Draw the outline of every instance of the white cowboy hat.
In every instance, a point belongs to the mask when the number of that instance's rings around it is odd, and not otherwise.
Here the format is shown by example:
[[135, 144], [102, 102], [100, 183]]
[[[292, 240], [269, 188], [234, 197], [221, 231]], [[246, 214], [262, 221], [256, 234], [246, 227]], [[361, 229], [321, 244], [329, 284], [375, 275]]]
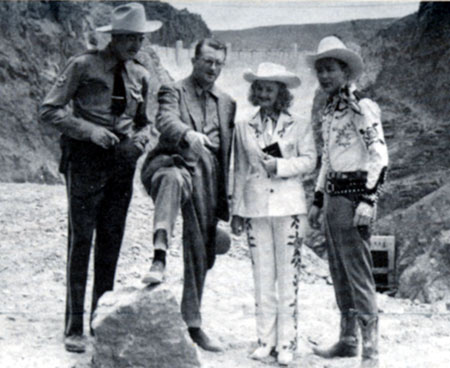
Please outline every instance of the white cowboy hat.
[[162, 23], [159, 21], [147, 21], [144, 5], [137, 3], [129, 3], [117, 7], [113, 9], [111, 23], [112, 24], [96, 28], [96, 31], [115, 34], [128, 33], [149, 33], [155, 31], [161, 27]]
[[259, 64], [256, 74], [249, 70], [243, 73], [243, 77], [247, 82], [252, 82], [256, 80], [275, 81], [281, 82], [285, 84], [289, 88], [295, 88], [300, 86], [301, 82], [300, 78], [293, 73], [286, 70], [284, 66], [277, 64], [269, 62], [264, 62]]
[[310, 67], [314, 69], [315, 67], [315, 62], [320, 59], [329, 58], [337, 59], [347, 64], [350, 70], [349, 80], [355, 80], [363, 73], [364, 65], [362, 58], [355, 52], [347, 48], [343, 42], [337, 36], [327, 36], [320, 41], [318, 46], [317, 53], [307, 55], [306, 60]]

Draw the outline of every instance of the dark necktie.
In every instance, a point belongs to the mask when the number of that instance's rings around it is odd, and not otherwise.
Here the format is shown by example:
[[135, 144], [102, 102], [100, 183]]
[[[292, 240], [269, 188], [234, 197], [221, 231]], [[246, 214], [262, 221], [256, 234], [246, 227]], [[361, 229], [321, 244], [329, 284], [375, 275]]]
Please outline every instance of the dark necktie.
[[126, 94], [124, 81], [122, 76], [122, 72], [124, 69], [124, 62], [118, 62], [115, 68], [114, 77], [114, 83], [112, 96], [111, 111], [112, 115], [120, 116], [124, 112], [126, 105]]
[[207, 107], [208, 98], [207, 94], [209, 93], [208, 91], [204, 90], [200, 96], [200, 101], [202, 109], [204, 124], [206, 123]]

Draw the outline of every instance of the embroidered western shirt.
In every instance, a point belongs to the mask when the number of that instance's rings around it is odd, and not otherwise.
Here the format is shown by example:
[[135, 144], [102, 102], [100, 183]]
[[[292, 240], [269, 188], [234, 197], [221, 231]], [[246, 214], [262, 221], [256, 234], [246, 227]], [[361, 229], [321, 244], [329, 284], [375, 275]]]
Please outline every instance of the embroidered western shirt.
[[315, 191], [325, 192], [326, 174], [331, 171], [342, 172], [367, 171], [366, 187], [369, 193], [376, 192], [377, 186], [388, 165], [388, 154], [383, 132], [380, 109], [374, 101], [364, 98], [360, 100], [355, 96], [354, 91], [345, 88], [330, 100], [325, 107], [322, 118], [322, 130], [324, 143], [321, 167]]
[[[125, 62], [122, 74], [125, 86], [126, 98], [126, 104], [124, 112], [119, 116], [114, 115], [111, 110], [111, 105], [114, 81], [114, 71], [118, 62], [108, 45], [105, 49], [88, 51], [70, 59], [54, 85], [45, 98], [40, 110], [41, 120], [52, 125], [65, 135], [80, 140], [89, 140], [92, 130], [92, 125], [99, 125], [124, 136], [130, 136], [134, 134], [148, 134], [146, 127], [151, 123], [151, 116], [149, 100], [150, 90], [150, 76], [147, 70], [134, 59]], [[65, 108], [72, 101], [72, 109]]]
[[[272, 124], [262, 124], [260, 111], [250, 119], [236, 124], [233, 146], [234, 164], [234, 177], [232, 197], [232, 214], [245, 217], [287, 216], [297, 214], [306, 214], [306, 203], [302, 180], [302, 175], [312, 171], [316, 164], [316, 150], [311, 126], [309, 122], [294, 115], [281, 112], [269, 140], [264, 128]], [[262, 162], [264, 155], [262, 148], [278, 141], [283, 158], [277, 158], [277, 171], [275, 175], [269, 175], [263, 167]]]

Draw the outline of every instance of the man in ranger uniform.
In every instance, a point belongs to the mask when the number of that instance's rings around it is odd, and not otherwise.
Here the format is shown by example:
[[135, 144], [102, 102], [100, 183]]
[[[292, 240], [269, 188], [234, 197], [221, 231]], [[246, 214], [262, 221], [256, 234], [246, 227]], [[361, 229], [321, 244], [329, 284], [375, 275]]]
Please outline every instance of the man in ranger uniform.
[[[135, 58], [142, 45], [146, 33], [157, 30], [162, 24], [158, 21], [147, 21], [144, 6], [135, 2], [114, 8], [112, 16], [112, 24], [96, 29], [111, 34], [111, 41], [104, 49], [88, 51], [81, 55], [71, 58], [44, 100], [40, 110], [40, 120], [53, 126], [62, 133], [61, 143], [62, 155], [60, 170], [65, 175], [68, 198], [68, 245], [66, 306], [64, 340], [66, 350], [72, 352], [84, 352], [86, 343], [83, 334], [83, 310], [90, 251], [94, 232], [95, 236], [94, 283], [90, 319], [102, 294], [113, 289], [114, 277], [125, 226], [127, 212], [132, 194], [133, 178], [137, 159], [144, 150], [149, 137], [150, 112], [149, 108], [150, 74]], [[74, 107], [70, 110], [65, 108], [71, 101]]]

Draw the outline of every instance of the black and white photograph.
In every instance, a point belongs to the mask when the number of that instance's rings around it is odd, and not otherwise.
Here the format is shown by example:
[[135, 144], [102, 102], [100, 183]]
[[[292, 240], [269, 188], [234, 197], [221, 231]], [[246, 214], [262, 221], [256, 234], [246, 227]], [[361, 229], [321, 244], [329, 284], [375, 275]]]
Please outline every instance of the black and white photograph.
[[0, 0], [0, 368], [262, 368], [266, 367], [351, 368], [447, 368], [450, 357], [450, 1], [250, 0], [73, 1]]

